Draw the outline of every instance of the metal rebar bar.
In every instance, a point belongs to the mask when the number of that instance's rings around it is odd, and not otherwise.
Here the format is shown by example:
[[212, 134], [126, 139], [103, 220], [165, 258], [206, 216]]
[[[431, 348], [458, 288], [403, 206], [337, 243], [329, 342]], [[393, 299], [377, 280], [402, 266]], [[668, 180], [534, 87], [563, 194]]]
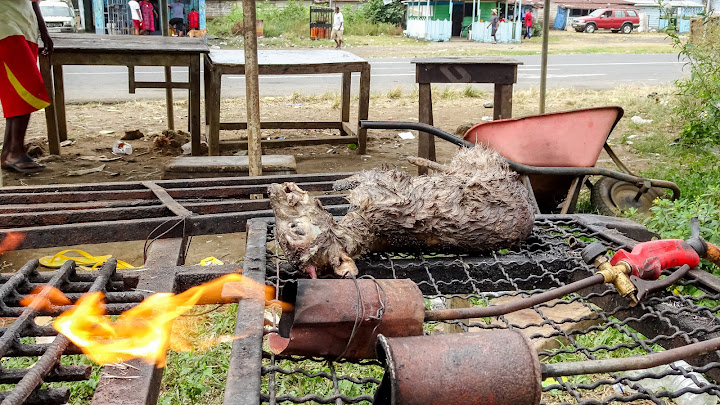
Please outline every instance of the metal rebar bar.
[[[65, 350], [70, 344], [69, 339], [63, 335], [58, 335], [49, 346], [48, 349], [27, 372], [10, 393], [5, 398], [0, 405], [17, 405], [21, 404], [42, 384], [45, 377], [59, 364], [60, 358]], [[88, 292], [94, 292], [103, 291], [111, 277], [115, 273], [117, 261], [111, 257], [102, 267], [97, 277]], [[57, 287], [61, 281], [64, 281], [69, 274], [74, 271], [74, 262], [68, 261], [62, 268], [70, 268], [64, 272], [58, 271], [49, 284]], [[29, 317], [37, 312], [29, 308], [27, 312], [22, 315]], [[36, 299], [37, 299], [43, 294], [41, 292]]]
[[519, 300], [505, 304], [486, 307], [477, 307], [434, 310], [425, 312], [425, 321], [441, 321], [471, 318], [493, 317], [502, 315], [532, 307], [550, 300], [560, 298], [566, 295], [583, 289], [591, 286], [604, 283], [604, 276], [599, 273], [576, 282]]
[[720, 350], [720, 338], [716, 338], [705, 341], [696, 343], [665, 351], [642, 356], [597, 360], [548, 364], [541, 364], [542, 378], [589, 374], [595, 374], [633, 370], [645, 369], [672, 363], [676, 361], [683, 360]]

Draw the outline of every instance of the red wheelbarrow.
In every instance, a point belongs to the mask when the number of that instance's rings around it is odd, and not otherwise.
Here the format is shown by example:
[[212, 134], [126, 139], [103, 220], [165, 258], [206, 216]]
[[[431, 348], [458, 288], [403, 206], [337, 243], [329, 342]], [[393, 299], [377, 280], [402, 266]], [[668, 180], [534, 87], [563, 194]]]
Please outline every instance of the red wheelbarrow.
[[[639, 177], [624, 165], [607, 143], [609, 135], [623, 114], [623, 108], [612, 106], [576, 110], [494, 121], [475, 125], [466, 132], [463, 139], [426, 124], [407, 122], [375, 121], [361, 121], [361, 126], [370, 129], [414, 129], [431, 134], [460, 146], [474, 147], [478, 142], [496, 150], [506, 158], [511, 168], [524, 176], [523, 180], [533, 192], [539, 211], [544, 213], [555, 211], [562, 203], [560, 213], [573, 213], [582, 186], [586, 185], [591, 191], [591, 202], [598, 211], [609, 216], [629, 208], [644, 212], [650, 208], [654, 199], [664, 195], [663, 187], [672, 191], [672, 201], [680, 196], [680, 190], [674, 182]], [[606, 151], [621, 172], [594, 167], [602, 149]], [[603, 176], [593, 184], [588, 177]]]

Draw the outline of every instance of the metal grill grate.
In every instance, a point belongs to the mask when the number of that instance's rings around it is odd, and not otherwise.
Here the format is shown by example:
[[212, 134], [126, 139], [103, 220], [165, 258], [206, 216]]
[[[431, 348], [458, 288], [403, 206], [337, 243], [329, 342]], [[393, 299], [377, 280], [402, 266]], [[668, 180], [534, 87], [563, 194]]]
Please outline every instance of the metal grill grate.
[[[690, 276], [669, 291], [654, 294], [634, 309], [609, 286], [602, 285], [518, 312], [495, 318], [425, 323], [425, 333], [470, 331], [510, 328], [522, 331], [534, 344], [542, 362], [562, 362], [642, 355], [716, 337], [720, 329], [720, 320], [716, 315], [720, 307], [720, 294], [711, 288], [719, 280], [694, 269]], [[420, 287], [428, 305], [468, 306], [497, 304], [568, 284], [593, 274], [593, 270], [580, 259], [580, 252], [586, 243], [598, 240], [613, 250], [632, 247], [635, 241], [615, 229], [598, 226], [577, 216], [542, 216], [537, 219], [532, 236], [519, 247], [482, 256], [454, 255], [373, 254], [356, 261], [360, 272], [378, 278], [410, 278]], [[622, 373], [558, 378], [545, 382], [542, 403], [608, 404], [618, 402], [649, 403], [663, 404], [688, 392], [719, 395], [720, 388], [713, 383], [703, 384], [692, 371], [703, 374], [711, 381], [718, 381], [720, 373], [717, 351], [688, 361], [694, 366], [689, 370], [679, 367], [636, 373], [631, 377]], [[273, 354], [264, 348], [263, 352], [261, 400], [266, 403], [355, 403], [370, 401], [384, 371], [378, 361], [351, 363]], [[271, 243], [266, 255], [266, 284], [282, 287], [286, 281], [304, 276], [286, 262]], [[651, 382], [673, 374], [686, 376], [699, 385], [672, 392], [656, 386]], [[647, 237], [631, 227], [622, 230], [638, 238]], [[265, 246], [264, 241], [252, 241], [249, 236], [248, 245]], [[271, 225], [267, 234], [253, 236], [273, 239]]]
[[[49, 285], [60, 290], [74, 303], [85, 292], [106, 291], [107, 311], [111, 314], [118, 314], [128, 309], [143, 299], [143, 294], [129, 291], [137, 285], [137, 279], [123, 277], [115, 273], [117, 263], [112, 258], [98, 271], [77, 273], [74, 262], [67, 262], [57, 271], [38, 273], [38, 260], [30, 261], [11, 276], [0, 275], [0, 315], [3, 321], [0, 339], [0, 355], [3, 359], [0, 369], [0, 399], [3, 405], [27, 403], [54, 404], [67, 403], [70, 394], [68, 388], [48, 388], [44, 384], [50, 382], [67, 382], [88, 380], [91, 370], [91, 366], [61, 365], [61, 360], [64, 355], [80, 354], [80, 350], [51, 327], [37, 322], [38, 316], [55, 316], [71, 307], [67, 306], [56, 307], [52, 312], [39, 312], [27, 307], [20, 306], [19, 302], [37, 287]], [[36, 337], [51, 337], [52, 341], [48, 343], [36, 343]]]

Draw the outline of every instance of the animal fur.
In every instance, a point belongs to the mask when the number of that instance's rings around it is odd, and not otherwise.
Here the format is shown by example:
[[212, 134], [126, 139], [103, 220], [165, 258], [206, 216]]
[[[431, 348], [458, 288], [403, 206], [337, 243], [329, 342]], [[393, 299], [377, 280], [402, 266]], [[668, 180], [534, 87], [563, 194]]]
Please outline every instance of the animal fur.
[[335, 190], [351, 189], [348, 199], [352, 207], [345, 217], [337, 223], [318, 201], [293, 183], [273, 184], [270, 189], [270, 201], [276, 217], [276, 239], [290, 261], [311, 274], [332, 272], [341, 276], [358, 271], [353, 259], [367, 252], [383, 250], [484, 251], [509, 247], [527, 238], [532, 230], [534, 214], [528, 191], [520, 182], [518, 174], [510, 170], [504, 160], [496, 153], [481, 146], [459, 151], [448, 165], [442, 165], [419, 158], [410, 158], [411, 163], [432, 168], [435, 174], [422, 176], [413, 176], [395, 169], [389, 170], [376, 169], [363, 172], [335, 183]]

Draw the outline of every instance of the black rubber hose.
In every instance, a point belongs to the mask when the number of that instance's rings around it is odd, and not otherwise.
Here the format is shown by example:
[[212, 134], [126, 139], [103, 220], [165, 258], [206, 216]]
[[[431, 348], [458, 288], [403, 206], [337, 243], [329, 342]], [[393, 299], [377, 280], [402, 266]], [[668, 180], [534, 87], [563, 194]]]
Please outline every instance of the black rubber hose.
[[[680, 188], [674, 183], [669, 181], [643, 178], [629, 174], [596, 167], [540, 167], [521, 164], [505, 158], [510, 168], [518, 173], [566, 176], [571, 176], [575, 177], [599, 175], [613, 178], [633, 184], [641, 183], [645, 181], [649, 181], [652, 187], [660, 187], [672, 190], [673, 195], [670, 200], [674, 200], [680, 197]], [[428, 133], [462, 147], [474, 147], [475, 144], [432, 126], [424, 123], [393, 121], [374, 121], [360, 120], [360, 126], [364, 128], [373, 129], [416, 130]]]

